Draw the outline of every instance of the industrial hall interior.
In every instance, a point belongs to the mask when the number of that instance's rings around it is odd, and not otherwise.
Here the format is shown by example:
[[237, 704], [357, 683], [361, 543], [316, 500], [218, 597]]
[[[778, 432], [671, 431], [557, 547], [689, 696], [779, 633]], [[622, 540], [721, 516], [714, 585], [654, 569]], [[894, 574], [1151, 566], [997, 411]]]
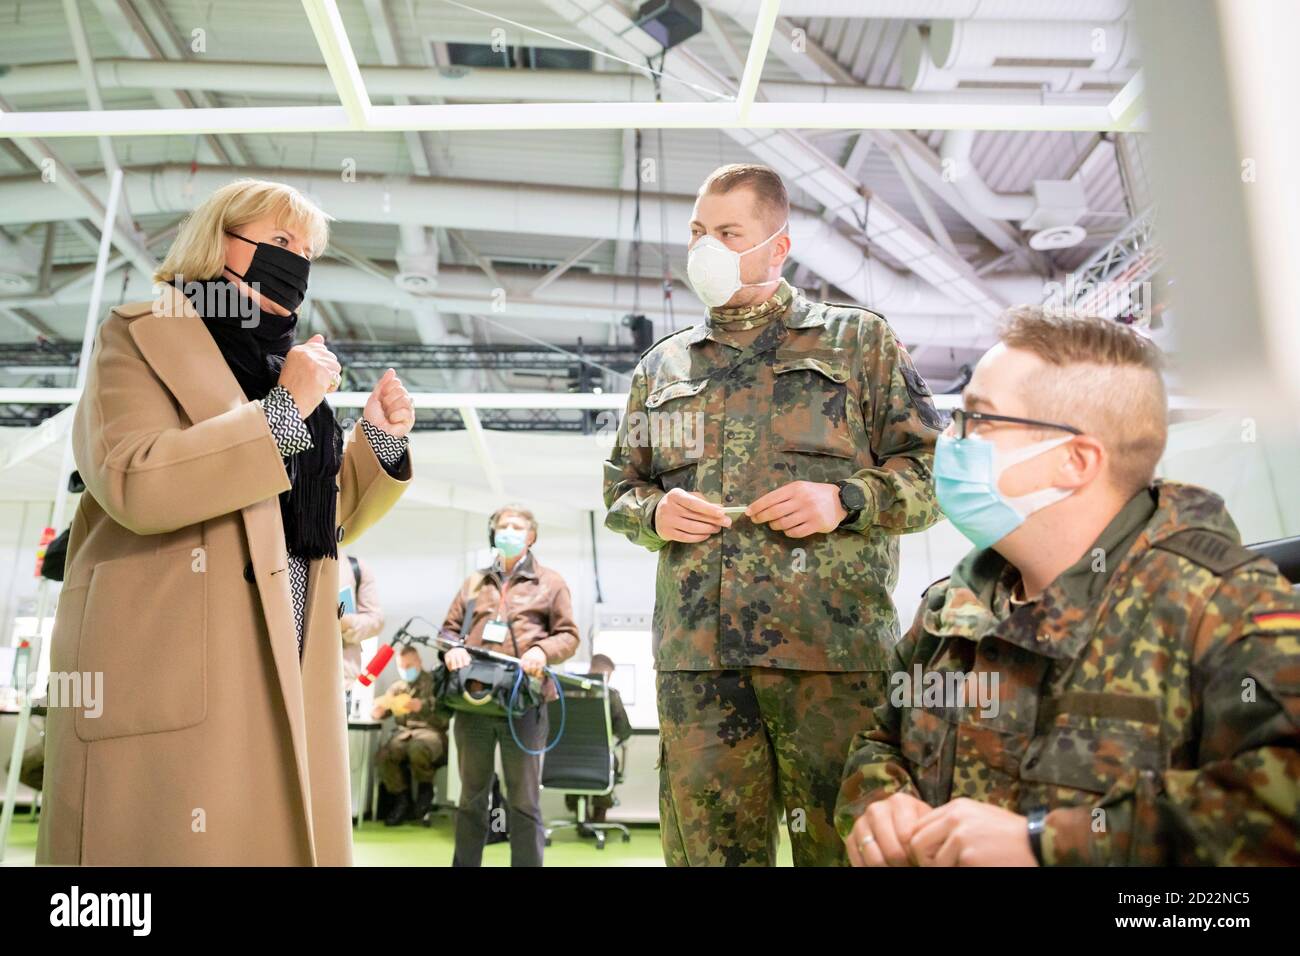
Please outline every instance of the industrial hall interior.
[[1293, 866], [1300, 863], [1300, 309], [1291, 281], [1300, 257], [1300, 3], [1273, 0], [0, 0], [0, 864], [34, 875], [47, 867]]

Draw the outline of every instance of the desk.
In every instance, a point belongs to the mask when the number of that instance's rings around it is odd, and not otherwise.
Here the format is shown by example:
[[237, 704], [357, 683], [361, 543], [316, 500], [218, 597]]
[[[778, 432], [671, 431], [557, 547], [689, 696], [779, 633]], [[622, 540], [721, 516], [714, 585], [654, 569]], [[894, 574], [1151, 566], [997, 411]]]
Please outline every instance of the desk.
[[352, 763], [351, 733], [355, 730], [363, 735], [364, 744], [362, 748], [361, 777], [361, 786], [352, 788], [352, 807], [353, 815], [360, 823], [364, 816], [365, 805], [369, 801], [372, 820], [377, 816], [377, 790], [372, 783], [374, 746], [383, 722], [371, 720], [349, 720], [347, 725], [349, 733], [349, 763]]

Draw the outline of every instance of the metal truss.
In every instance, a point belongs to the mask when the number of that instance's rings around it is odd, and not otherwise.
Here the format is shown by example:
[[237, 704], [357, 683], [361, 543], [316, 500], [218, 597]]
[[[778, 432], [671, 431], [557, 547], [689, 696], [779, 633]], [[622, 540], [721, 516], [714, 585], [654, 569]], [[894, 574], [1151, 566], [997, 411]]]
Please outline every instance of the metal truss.
[[1164, 251], [1155, 235], [1155, 208], [1150, 206], [1131, 221], [1112, 241], [1098, 251], [1065, 280], [1064, 287], [1050, 288], [1046, 304], [1074, 313], [1119, 319], [1136, 324], [1148, 324], [1153, 314], [1150, 281], [1164, 261]]

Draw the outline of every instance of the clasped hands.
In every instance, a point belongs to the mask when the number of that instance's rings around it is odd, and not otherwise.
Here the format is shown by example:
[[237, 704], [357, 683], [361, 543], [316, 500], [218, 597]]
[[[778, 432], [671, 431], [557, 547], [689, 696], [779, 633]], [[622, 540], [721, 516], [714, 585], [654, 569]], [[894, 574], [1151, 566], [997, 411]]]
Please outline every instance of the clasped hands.
[[[765, 524], [793, 539], [834, 530], [848, 515], [840, 500], [838, 485], [800, 480], [788, 483], [752, 502], [745, 510], [745, 515], [756, 524]], [[676, 488], [669, 491], [657, 504], [654, 515], [655, 533], [665, 540], [692, 543], [703, 541], [733, 522], [722, 506], [708, 501], [701, 494]]]
[[958, 798], [934, 808], [910, 794], [897, 793], [868, 805], [844, 841], [853, 866], [1036, 866], [1037, 862], [1029, 843], [1027, 818], [1007, 809], [965, 798]]
[[[338, 388], [341, 375], [341, 366], [336, 356], [325, 346], [323, 336], [315, 334], [305, 342], [289, 349], [279, 375], [277, 383], [286, 389], [294, 400], [301, 418], [305, 420], [328, 394]], [[362, 417], [372, 425], [397, 438], [408, 435], [415, 423], [413, 401], [393, 368], [388, 368], [374, 387], [363, 408]]]

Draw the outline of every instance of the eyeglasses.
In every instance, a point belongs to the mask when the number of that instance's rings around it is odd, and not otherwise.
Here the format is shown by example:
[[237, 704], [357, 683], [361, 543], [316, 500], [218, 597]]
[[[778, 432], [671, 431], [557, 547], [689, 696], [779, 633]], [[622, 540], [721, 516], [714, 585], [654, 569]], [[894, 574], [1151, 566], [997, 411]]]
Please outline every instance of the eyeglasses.
[[1082, 431], [1072, 426], [1032, 419], [976, 412], [970, 412], [960, 409], [954, 409], [952, 413], [952, 423], [956, 426], [958, 437], [963, 439], [967, 437], [967, 422], [1000, 422], [1067, 431], [1075, 435], [1083, 435]]

